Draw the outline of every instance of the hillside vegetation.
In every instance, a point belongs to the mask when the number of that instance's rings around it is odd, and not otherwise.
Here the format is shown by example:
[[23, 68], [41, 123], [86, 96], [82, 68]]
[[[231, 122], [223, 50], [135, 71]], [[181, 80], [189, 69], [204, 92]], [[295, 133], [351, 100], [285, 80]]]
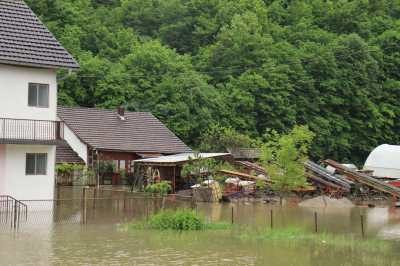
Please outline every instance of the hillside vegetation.
[[134, 111], [150, 111], [168, 125], [176, 134], [193, 147], [199, 146], [204, 133], [213, 126], [230, 127], [253, 138], [260, 137], [270, 128], [285, 133], [295, 125], [307, 125], [316, 135], [311, 152], [313, 158], [330, 158], [362, 162], [371, 149], [381, 143], [400, 144], [400, 0], [342, 0], [338, 1], [312, 0], [134, 0], [26, 0], [60, 41], [79, 61], [81, 69], [69, 76], [60, 72], [60, 90], [59, 99], [62, 104], [114, 108], [121, 104]]

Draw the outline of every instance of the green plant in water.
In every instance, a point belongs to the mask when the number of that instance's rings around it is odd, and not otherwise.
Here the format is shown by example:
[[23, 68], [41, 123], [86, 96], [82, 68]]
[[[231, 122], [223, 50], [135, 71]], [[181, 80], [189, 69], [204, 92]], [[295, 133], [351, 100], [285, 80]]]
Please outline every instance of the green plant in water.
[[240, 228], [240, 232], [236, 237], [242, 240], [253, 240], [276, 241], [290, 241], [294, 244], [301, 244], [305, 241], [319, 247], [327, 247], [341, 249], [348, 249], [354, 251], [378, 252], [382, 253], [390, 251], [392, 247], [388, 241], [376, 239], [365, 239], [357, 238], [353, 236], [332, 234], [330, 233], [320, 233], [316, 234], [308, 232], [302, 228], [292, 227], [281, 229], [268, 229], [258, 230], [249, 227]]
[[314, 133], [309, 130], [307, 126], [296, 126], [287, 134], [281, 135], [274, 131], [271, 131], [268, 137], [269, 141], [263, 145], [261, 159], [263, 165], [267, 168], [272, 184], [272, 188], [282, 194], [288, 193], [292, 190], [309, 186], [308, 185], [305, 174], [304, 162], [308, 160], [308, 151], [314, 137]]
[[145, 192], [161, 194], [159, 195], [164, 196], [166, 195], [173, 190], [172, 189], [170, 182], [166, 181], [161, 181], [161, 182], [153, 184], [146, 186], [145, 191]]
[[144, 229], [167, 230], [185, 231], [194, 230], [217, 229], [225, 229], [231, 226], [226, 223], [206, 223], [203, 217], [198, 214], [193, 210], [189, 209], [179, 209], [177, 210], [164, 210], [160, 212], [149, 217], [147, 221], [140, 223], [133, 223], [127, 226], [128, 228], [137, 229]]

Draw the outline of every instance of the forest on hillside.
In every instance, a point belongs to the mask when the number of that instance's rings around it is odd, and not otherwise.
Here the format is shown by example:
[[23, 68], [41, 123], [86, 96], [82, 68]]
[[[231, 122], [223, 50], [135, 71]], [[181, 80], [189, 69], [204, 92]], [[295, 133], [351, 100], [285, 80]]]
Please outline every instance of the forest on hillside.
[[131, 111], [150, 111], [193, 148], [200, 146], [205, 134], [227, 130], [246, 135], [253, 139], [260, 138], [272, 130], [285, 133], [296, 125], [307, 125], [316, 135], [311, 152], [313, 158], [320, 159], [328, 157], [342, 161], [363, 162], [372, 148], [383, 143], [400, 144], [400, 0], [158, 0], [25, 0], [59, 40], [79, 61], [82, 69], [71, 74], [62, 71], [59, 76], [59, 100], [61, 104], [108, 108], [124, 105]]

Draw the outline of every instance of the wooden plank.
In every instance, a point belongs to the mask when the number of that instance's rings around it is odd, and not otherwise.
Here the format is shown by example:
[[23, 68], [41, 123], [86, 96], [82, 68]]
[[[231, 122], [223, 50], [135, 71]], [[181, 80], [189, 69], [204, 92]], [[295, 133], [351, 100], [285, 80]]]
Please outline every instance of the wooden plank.
[[224, 170], [219, 170], [218, 172], [225, 175], [242, 178], [243, 179], [254, 181], [261, 180], [269, 183], [271, 182], [267, 180], [256, 176], [250, 175], [243, 173], [234, 171]]
[[343, 174], [356, 181], [360, 183], [370, 187], [376, 190], [392, 195], [392, 196], [400, 198], [400, 189], [391, 185], [385, 183], [365, 174], [354, 171], [340, 164], [333, 160], [327, 159], [329, 160], [325, 160], [325, 163], [335, 168], [339, 173]]

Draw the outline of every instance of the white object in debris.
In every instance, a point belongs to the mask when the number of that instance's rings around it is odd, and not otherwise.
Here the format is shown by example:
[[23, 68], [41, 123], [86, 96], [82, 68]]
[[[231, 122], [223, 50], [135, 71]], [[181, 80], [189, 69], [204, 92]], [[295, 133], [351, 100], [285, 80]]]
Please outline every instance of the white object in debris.
[[344, 166], [350, 169], [350, 170], [357, 171], [358, 169], [356, 165], [352, 164], [341, 164]]
[[225, 181], [225, 183], [229, 184], [233, 184], [238, 185], [240, 183], [240, 179], [238, 178], [227, 178]]
[[326, 165], [326, 170], [331, 174], [335, 174], [336, 170], [337, 169], [329, 165], [327, 167]]
[[251, 181], [240, 181], [239, 184], [239, 186], [246, 187], [247, 186], [251, 186], [255, 184], [255, 182]]
[[[353, 164], [340, 164], [343, 165], [345, 167], [349, 168], [351, 170], [356, 171], [358, 170], [357, 166], [356, 166]], [[329, 165], [325, 167], [327, 168], [326, 169], [329, 173], [334, 174], [336, 173], [336, 168], [333, 167]]]
[[260, 180], [264, 180], [267, 181], [268, 179], [265, 175], [261, 174], [260, 174], [256, 177]]
[[202, 186], [200, 184], [196, 184], [190, 187], [193, 188], [198, 188]]
[[203, 184], [206, 185], [210, 185], [214, 183], [216, 181], [212, 180], [207, 180], [203, 181]]

